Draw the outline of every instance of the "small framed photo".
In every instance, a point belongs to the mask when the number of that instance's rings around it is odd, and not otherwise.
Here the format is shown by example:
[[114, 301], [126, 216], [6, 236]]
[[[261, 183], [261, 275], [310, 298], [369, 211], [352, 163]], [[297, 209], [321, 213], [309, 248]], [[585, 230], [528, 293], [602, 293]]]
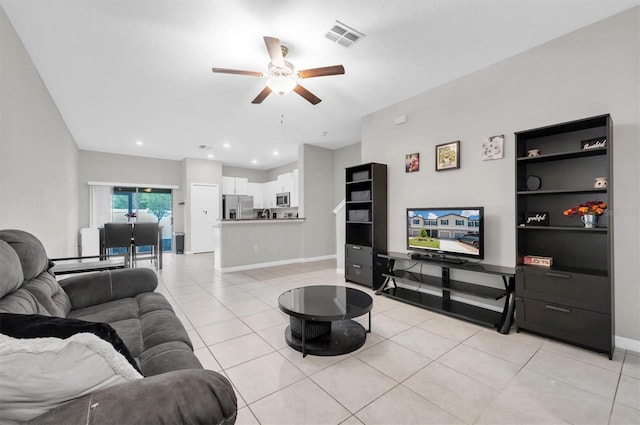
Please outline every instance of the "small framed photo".
[[482, 146], [483, 153], [482, 154], [482, 159], [486, 161], [486, 160], [503, 159], [504, 135], [498, 135], [484, 139]]
[[460, 141], [455, 141], [449, 143], [437, 145], [436, 148], [436, 171], [440, 171], [450, 169], [455, 169], [460, 168]]
[[419, 157], [419, 153], [412, 153], [414, 154], [409, 154], [405, 155], [405, 169], [406, 173], [419, 171], [420, 164]]

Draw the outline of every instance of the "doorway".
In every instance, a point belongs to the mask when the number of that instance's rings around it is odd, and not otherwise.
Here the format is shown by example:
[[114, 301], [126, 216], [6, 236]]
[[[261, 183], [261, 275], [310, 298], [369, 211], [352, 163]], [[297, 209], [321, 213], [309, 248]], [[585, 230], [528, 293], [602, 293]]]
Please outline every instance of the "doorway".
[[217, 184], [199, 184], [193, 183], [191, 186], [191, 252], [195, 253], [212, 252], [214, 249], [214, 226], [219, 219], [219, 188]]

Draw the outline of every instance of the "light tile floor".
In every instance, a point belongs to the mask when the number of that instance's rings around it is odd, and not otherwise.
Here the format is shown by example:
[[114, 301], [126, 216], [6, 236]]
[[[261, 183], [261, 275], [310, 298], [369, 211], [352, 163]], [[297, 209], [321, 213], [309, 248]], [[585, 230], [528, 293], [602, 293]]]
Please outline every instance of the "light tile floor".
[[[238, 424], [566, 424], [640, 424], [640, 354], [617, 349], [612, 361], [604, 355], [525, 333], [501, 335], [492, 330], [379, 296], [364, 287], [347, 283], [335, 270], [335, 261], [325, 261], [223, 274], [214, 271], [213, 254], [181, 255], [165, 254], [159, 289], [170, 301], [189, 333], [197, 355], [205, 367], [224, 373], [234, 385], [238, 399]], [[283, 338], [289, 318], [277, 309], [277, 299], [280, 293], [295, 287], [318, 284], [347, 285], [370, 293], [374, 299], [372, 331], [363, 347], [350, 354], [334, 357], [306, 356], [288, 347]], [[360, 319], [366, 326], [366, 316]]]

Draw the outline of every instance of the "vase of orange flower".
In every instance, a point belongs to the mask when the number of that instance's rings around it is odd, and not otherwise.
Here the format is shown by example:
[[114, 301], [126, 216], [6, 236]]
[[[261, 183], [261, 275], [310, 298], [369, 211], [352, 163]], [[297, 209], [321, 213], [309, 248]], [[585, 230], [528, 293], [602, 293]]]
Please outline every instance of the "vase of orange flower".
[[597, 227], [599, 215], [602, 215], [607, 207], [607, 203], [600, 201], [590, 201], [568, 209], [562, 213], [566, 216], [572, 216], [579, 215], [586, 228], [592, 228]]

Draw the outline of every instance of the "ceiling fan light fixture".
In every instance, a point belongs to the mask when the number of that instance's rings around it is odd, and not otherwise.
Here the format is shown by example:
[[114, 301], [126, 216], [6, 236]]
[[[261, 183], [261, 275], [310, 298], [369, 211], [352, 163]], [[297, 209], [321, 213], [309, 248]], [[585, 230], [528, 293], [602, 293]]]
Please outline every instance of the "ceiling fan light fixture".
[[292, 77], [280, 75], [268, 77], [266, 85], [273, 91], [281, 95], [289, 94], [295, 87], [297, 83]]

